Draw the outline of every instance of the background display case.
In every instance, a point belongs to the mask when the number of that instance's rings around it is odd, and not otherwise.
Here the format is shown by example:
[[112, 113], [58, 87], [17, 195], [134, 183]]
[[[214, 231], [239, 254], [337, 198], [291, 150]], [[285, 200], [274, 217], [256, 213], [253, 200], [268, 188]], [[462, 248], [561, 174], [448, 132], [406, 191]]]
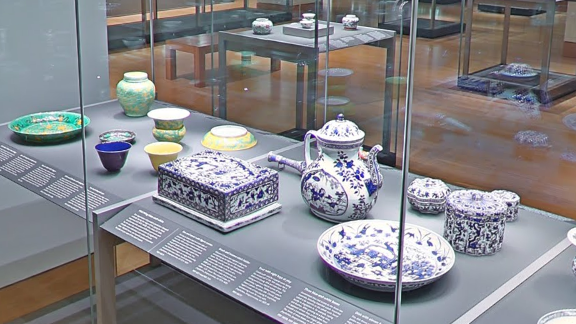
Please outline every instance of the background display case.
[[[432, 40], [381, 28], [382, 12], [366, 2], [277, 2], [269, 0], [223, 2], [160, 2], [42, 3], [38, 8], [50, 7], [30, 30], [18, 29], [17, 16], [0, 16], [0, 75], [7, 104], [3, 125], [24, 114], [48, 110], [69, 110], [91, 118], [81, 136], [58, 144], [34, 145], [22, 140], [6, 126], [0, 130], [0, 180], [8, 188], [0, 215], [2, 244], [0, 270], [0, 322], [101, 323], [419, 323], [432, 317], [440, 323], [536, 322], [545, 313], [568, 306], [575, 279], [569, 266], [574, 252], [565, 235], [574, 227], [572, 176], [576, 153], [572, 151], [574, 98], [570, 92], [544, 103], [532, 88], [507, 97], [462, 88], [464, 65], [472, 72], [503, 58], [499, 45], [507, 42], [508, 60], [540, 64], [546, 56], [550, 71], [566, 72], [575, 60], [560, 55], [566, 14], [556, 8], [531, 17], [481, 12], [472, 4], [465, 5], [466, 34]], [[242, 126], [256, 139], [245, 150], [225, 151], [231, 156], [278, 172], [279, 212], [226, 234], [155, 202], [159, 178], [144, 147], [161, 139], [160, 117], [128, 117], [121, 105], [124, 88], [116, 86], [120, 80], [134, 81], [143, 75], [123, 75], [131, 71], [143, 71], [156, 86], [151, 109], [187, 108], [191, 115], [179, 118], [180, 158], [204, 151], [214, 126]], [[361, 143], [365, 151], [383, 144], [379, 159], [384, 184], [363, 184], [378, 197], [366, 218], [388, 224], [380, 230], [394, 237], [380, 250], [351, 249], [383, 270], [408, 269], [417, 277], [402, 281], [412, 291], [390, 292], [395, 284], [367, 282], [365, 278], [345, 277], [321, 260], [318, 238], [334, 225], [336, 237], [346, 238], [354, 223], [335, 224], [315, 216], [300, 196], [302, 174], [269, 159], [269, 152], [296, 161], [305, 160], [309, 145], [315, 159], [319, 146], [302, 140], [307, 131], [316, 130], [335, 118], [353, 122], [365, 133]], [[449, 199], [445, 212], [424, 215], [411, 206], [407, 189], [413, 180], [426, 177], [443, 180], [453, 193], [467, 188], [489, 192], [500, 188], [518, 193], [522, 201], [516, 221], [505, 223], [502, 212], [485, 230], [498, 232], [495, 250], [451, 254], [452, 248], [463, 251], [449, 231], [453, 217], [466, 213]], [[120, 172], [106, 171], [95, 149], [101, 133], [118, 129], [131, 131], [136, 137]], [[284, 29], [314, 11], [316, 24], [335, 28], [332, 35], [307, 38], [285, 34]], [[435, 258], [413, 262], [415, 247], [400, 232], [414, 240], [445, 237], [447, 253], [437, 259], [436, 241], [425, 241]], [[274, 22], [270, 35], [256, 35], [250, 26], [262, 13]], [[405, 3], [405, 12], [414, 24], [422, 7], [427, 15], [429, 4]], [[45, 53], [24, 51], [21, 38], [37, 39]], [[442, 19], [459, 22], [461, 2], [441, 13]], [[53, 184], [73, 186], [78, 190], [70, 197], [57, 197]], [[430, 262], [436, 260], [447, 270], [430, 275]], [[360, 18], [358, 29], [345, 30], [353, 21], [349, 14]], [[54, 291], [75, 281], [79, 284], [59, 295]], [[19, 11], [21, 4], [10, 4], [0, 14]], [[534, 305], [528, 312], [508, 312], [526, 304]], [[53, 283], [46, 295], [40, 289], [48, 280]], [[28, 89], [41, 92], [39, 96], [24, 96]], [[47, 181], [42, 185], [31, 185], [31, 178]], [[32, 295], [40, 301], [36, 304], [23, 299]], [[370, 157], [363, 151], [353, 163]], [[353, 238], [365, 237], [367, 230], [361, 229]], [[23, 169], [22, 174], [12, 175], [15, 166]], [[399, 253], [409, 257], [399, 266]], [[389, 292], [363, 289], [359, 284]], [[546, 302], [532, 302], [544, 294]], [[66, 22], [58, 13], [68, 13]]]
[[[430, 1], [422, 1], [418, 14], [417, 36], [425, 38], [437, 38], [461, 33], [462, 26], [459, 14], [462, 10], [463, 1], [447, 0], [432, 0]], [[410, 33], [411, 22], [410, 5], [410, 1], [379, 1], [379, 12], [381, 15], [381, 19], [379, 23], [380, 28], [390, 29], [406, 35]]]
[[[459, 86], [466, 89], [498, 95], [516, 92], [529, 92], [535, 95], [539, 103], [546, 104], [576, 90], [576, 80], [574, 74], [567, 71], [555, 71], [551, 66], [552, 45], [557, 3], [553, 1], [515, 2], [498, 2], [489, 3], [503, 6], [503, 16], [502, 35], [500, 47], [500, 59], [497, 65], [480, 68], [471, 67], [471, 56], [474, 52], [473, 17], [473, 2], [468, 2], [466, 22], [470, 27], [466, 29], [466, 33], [462, 43], [462, 68]], [[541, 22], [533, 28], [541, 32], [525, 39], [526, 43], [539, 44], [540, 54], [540, 60], [536, 57], [523, 57], [522, 53], [517, 50], [523, 46], [514, 42], [515, 38], [510, 33], [513, 10], [518, 8], [537, 9], [543, 8], [543, 11], [536, 12]], [[529, 73], [507, 73], [505, 69], [509, 65], [519, 63], [532, 65]], [[484, 0], [482, 4], [488, 4]]]

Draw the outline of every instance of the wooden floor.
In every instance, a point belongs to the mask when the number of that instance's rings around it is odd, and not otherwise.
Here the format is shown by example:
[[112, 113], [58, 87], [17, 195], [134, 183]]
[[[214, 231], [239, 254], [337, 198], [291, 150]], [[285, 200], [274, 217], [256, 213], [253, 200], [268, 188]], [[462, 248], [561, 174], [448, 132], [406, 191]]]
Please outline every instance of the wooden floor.
[[[562, 117], [575, 112], [576, 101], [571, 94], [539, 109], [535, 114], [514, 102], [459, 90], [457, 86], [460, 36], [455, 35], [432, 40], [418, 38], [416, 50], [412, 138], [411, 147], [411, 172], [441, 179], [461, 186], [489, 190], [500, 188], [518, 191], [524, 204], [576, 219], [576, 164], [560, 160], [561, 153], [575, 151], [576, 132], [562, 125]], [[241, 64], [240, 53], [228, 52], [228, 72], [231, 80], [228, 85], [228, 119], [273, 132], [281, 132], [295, 127], [295, 65], [283, 62], [281, 71], [269, 73], [269, 59], [254, 57], [251, 64]], [[347, 81], [347, 86], [343, 94], [351, 100], [351, 104], [326, 111], [328, 118], [341, 111], [367, 132], [366, 144], [372, 145], [380, 142], [382, 130], [382, 116], [385, 64], [385, 49], [367, 46], [360, 46], [329, 53], [329, 66], [353, 69], [354, 73]], [[155, 77], [159, 99], [211, 114], [217, 88], [193, 88], [192, 57], [185, 53], [178, 53], [178, 78], [170, 81], [165, 79], [163, 44], [158, 44], [155, 49]], [[482, 69], [499, 63], [503, 16], [498, 14], [475, 12], [472, 41], [471, 71]], [[540, 67], [543, 33], [541, 28], [545, 23], [544, 14], [531, 17], [513, 16], [509, 41], [508, 61], [528, 63]], [[112, 89], [121, 78], [123, 72], [137, 69], [149, 71], [149, 49], [116, 52], [110, 55], [110, 72]], [[576, 74], [576, 59], [562, 57], [565, 14], [558, 12], [555, 19], [551, 70]], [[525, 150], [514, 143], [513, 137], [518, 131], [531, 129], [545, 132], [549, 136], [551, 147], [544, 149]], [[455, 21], [459, 14], [459, 5], [439, 6], [438, 15], [442, 19]], [[368, 5], [355, 7], [362, 21], [374, 26], [378, 21], [373, 15], [365, 17], [375, 9]], [[400, 71], [405, 76], [409, 41], [405, 36], [395, 55], [403, 61]], [[349, 10], [349, 2], [333, 7], [333, 17]], [[399, 127], [397, 134], [397, 149], [400, 154], [403, 128]], [[322, 124], [323, 107], [318, 106], [319, 128]], [[403, 101], [398, 112], [400, 124], [403, 120]], [[321, 55], [320, 67], [325, 65], [325, 55]], [[206, 65], [211, 66], [211, 58], [209, 54]], [[319, 90], [322, 95], [324, 90], [321, 83]], [[425, 13], [427, 4], [421, 4]]]
[[[560, 99], [534, 113], [510, 101], [457, 90], [460, 37], [455, 35], [432, 40], [418, 38], [416, 50], [411, 158], [411, 172], [442, 179], [452, 184], [489, 190], [503, 188], [518, 191], [524, 204], [576, 219], [576, 163], [564, 162], [560, 157], [561, 153], [576, 151], [576, 132], [564, 127], [562, 117], [576, 112], [576, 97], [570, 96]], [[295, 65], [283, 61], [281, 71], [269, 73], [269, 59], [254, 57], [250, 64], [242, 63], [238, 53], [228, 52], [230, 82], [228, 86], [229, 119], [244, 124], [273, 132], [280, 132], [295, 127]], [[347, 81], [345, 89], [335, 94], [349, 97], [351, 104], [327, 111], [328, 119], [341, 110], [367, 133], [366, 144], [378, 144], [381, 137], [385, 63], [385, 50], [375, 47], [361, 46], [329, 53], [329, 66], [353, 69], [354, 73]], [[5, 323], [88, 288], [87, 260], [79, 260], [1, 290], [0, 299], [10, 303], [0, 303], [0, 323]], [[164, 46], [161, 42], [155, 48], [155, 78], [159, 99], [206, 113], [212, 113], [218, 91], [217, 87], [195, 88], [191, 54], [178, 53], [178, 78], [170, 81], [165, 79]], [[503, 19], [499, 14], [475, 13], [471, 67], [473, 71], [498, 63]], [[544, 15], [512, 18], [508, 61], [517, 61], [539, 66]], [[125, 71], [142, 70], [150, 73], [150, 51], [146, 49], [115, 51], [109, 55], [111, 93], [114, 98], [115, 86]], [[561, 57], [565, 14], [557, 13], [555, 22], [551, 69], [555, 71], [576, 74], [576, 59]], [[359, 15], [363, 24], [374, 26], [378, 23], [373, 2], [343, 1], [334, 5], [333, 16], [353, 11]], [[516, 145], [513, 139], [515, 132], [530, 129], [542, 131], [549, 135], [551, 146], [543, 149], [527, 149]], [[119, 274], [129, 271], [147, 262], [147, 255], [135, 248], [125, 244], [118, 252]], [[455, 21], [459, 14], [459, 5], [438, 6], [439, 18]], [[409, 41], [404, 36], [396, 54], [402, 61], [401, 75], [405, 75]], [[109, 24], [119, 24], [139, 19], [139, 15], [109, 18]], [[397, 149], [400, 157], [404, 127], [399, 127], [397, 133]], [[160, 17], [176, 16], [190, 12], [184, 9], [161, 13]], [[322, 125], [323, 107], [318, 106], [318, 128]], [[402, 124], [404, 110], [402, 102], [396, 114]], [[217, 67], [207, 55], [207, 66]], [[241, 5], [237, 2], [224, 5], [228, 8]], [[322, 54], [320, 64], [324, 67], [326, 56]], [[422, 12], [426, 12], [427, 4], [421, 4]], [[212, 59], [217, 62], [217, 52]], [[318, 91], [324, 92], [322, 84]]]

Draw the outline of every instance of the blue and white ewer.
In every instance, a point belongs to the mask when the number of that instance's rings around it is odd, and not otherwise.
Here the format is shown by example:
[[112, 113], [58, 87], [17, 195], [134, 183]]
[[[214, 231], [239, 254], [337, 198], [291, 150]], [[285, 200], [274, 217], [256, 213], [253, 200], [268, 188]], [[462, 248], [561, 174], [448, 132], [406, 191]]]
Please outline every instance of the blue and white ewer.
[[[310, 208], [313, 214], [328, 221], [341, 222], [360, 219], [364, 219], [375, 203], [383, 181], [379, 169], [376, 156], [383, 148], [379, 145], [374, 146], [365, 158], [362, 157], [362, 146], [365, 134], [355, 123], [344, 119], [341, 113], [336, 120], [329, 121], [318, 131], [308, 131], [305, 137], [305, 161], [296, 161], [271, 153], [267, 156], [270, 162], [278, 162], [280, 166], [287, 165], [296, 169], [302, 174], [301, 183], [301, 195]], [[316, 137], [316, 146], [318, 150], [318, 155], [315, 159], [311, 159], [310, 144], [312, 137]]]

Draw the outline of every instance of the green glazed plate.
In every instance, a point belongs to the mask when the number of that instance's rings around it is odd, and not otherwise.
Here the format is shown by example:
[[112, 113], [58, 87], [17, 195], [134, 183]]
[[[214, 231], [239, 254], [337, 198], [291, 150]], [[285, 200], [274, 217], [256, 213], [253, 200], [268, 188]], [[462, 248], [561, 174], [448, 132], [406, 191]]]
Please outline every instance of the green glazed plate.
[[[67, 112], [46, 112], [36, 113], [20, 117], [9, 123], [8, 128], [21, 137], [24, 141], [36, 143], [54, 143], [64, 141], [72, 138], [81, 133], [81, 115], [77, 113]], [[84, 127], [90, 123], [90, 119], [84, 115]]]
[[99, 140], [100, 138], [101, 143], [112, 142], [122, 142], [133, 143], [136, 136], [136, 133], [128, 130], [124, 130], [118, 129], [117, 130], [113, 130], [107, 131], [99, 135]]

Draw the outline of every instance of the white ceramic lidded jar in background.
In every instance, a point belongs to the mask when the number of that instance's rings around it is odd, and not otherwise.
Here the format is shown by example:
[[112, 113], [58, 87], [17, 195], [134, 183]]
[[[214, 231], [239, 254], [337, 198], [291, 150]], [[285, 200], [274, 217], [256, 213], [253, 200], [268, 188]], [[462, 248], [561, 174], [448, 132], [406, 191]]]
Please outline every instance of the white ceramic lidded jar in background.
[[358, 27], [359, 18], [355, 15], [351, 14], [347, 14], [346, 16], [342, 18], [342, 23], [344, 27], [344, 29], [349, 30], [356, 30]]
[[[576, 246], [576, 228], [573, 228], [568, 232], [567, 237], [571, 244], [575, 246]], [[571, 269], [573, 274], [576, 275], [576, 258], [575, 256], [571, 264]]]
[[252, 24], [252, 29], [254, 34], [261, 35], [263, 35], [270, 34], [273, 26], [273, 23], [267, 18], [257, 18]]

